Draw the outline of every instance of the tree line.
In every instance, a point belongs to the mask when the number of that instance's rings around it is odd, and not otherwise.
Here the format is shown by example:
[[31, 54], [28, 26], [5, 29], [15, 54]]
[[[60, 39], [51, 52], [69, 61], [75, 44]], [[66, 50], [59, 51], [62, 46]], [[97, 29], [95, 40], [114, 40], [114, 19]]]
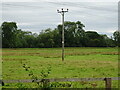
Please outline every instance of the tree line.
[[[54, 29], [53, 30], [49, 28], [41, 31], [39, 34], [30, 32], [31, 31], [23, 31], [20, 29], [18, 29], [16, 22], [3, 22], [1, 26], [1, 30], [2, 46], [4, 48], [48, 48], [57, 47], [61, 47], [62, 35], [62, 25], [60, 24]], [[75, 22], [66, 21], [64, 24], [65, 40], [65, 47], [112, 47], [119, 46], [120, 44], [120, 33], [119, 31], [115, 31], [113, 34], [112, 38], [110, 38], [105, 34], [98, 34], [97, 32], [93, 31], [85, 31], [83, 28], [86, 26], [79, 21]]]

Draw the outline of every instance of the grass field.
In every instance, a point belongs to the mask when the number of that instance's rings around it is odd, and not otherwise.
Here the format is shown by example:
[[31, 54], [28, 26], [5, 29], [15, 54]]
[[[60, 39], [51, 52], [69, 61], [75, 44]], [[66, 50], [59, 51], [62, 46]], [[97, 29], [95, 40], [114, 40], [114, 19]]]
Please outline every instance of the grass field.
[[[95, 77], [93, 78], [100, 77], [118, 77], [118, 48], [98, 48], [92, 47], [94, 48], [65, 48], [65, 60], [66, 61], [62, 62], [61, 57], [61, 48], [29, 48], [11, 49], [3, 49], [2, 52], [2, 60], [3, 60], [2, 64], [2, 68], [3, 80], [7, 80], [26, 79], [31, 79], [31, 77], [27, 75], [30, 74], [23, 68], [23, 64], [24, 64], [29, 67], [30, 67], [30, 70], [33, 71], [34, 75], [38, 77], [38, 78], [42, 78], [41, 76], [41, 72], [43, 69], [46, 73], [46, 71], [49, 66], [51, 67], [51, 71], [47, 78], [90, 78]], [[3, 87], [17, 87], [20, 85], [18, 84], [7, 84]], [[76, 84], [77, 82], [70, 87], [92, 87], [88, 85], [90, 84], [86, 84], [86, 86], [81, 86]], [[98, 83], [97, 87], [104, 87], [104, 83], [102, 82], [90, 82], [93, 83]], [[113, 83], [112, 87], [118, 87], [117, 81], [113, 81]], [[27, 84], [23, 84], [30, 87], [35, 87], [35, 85]]]

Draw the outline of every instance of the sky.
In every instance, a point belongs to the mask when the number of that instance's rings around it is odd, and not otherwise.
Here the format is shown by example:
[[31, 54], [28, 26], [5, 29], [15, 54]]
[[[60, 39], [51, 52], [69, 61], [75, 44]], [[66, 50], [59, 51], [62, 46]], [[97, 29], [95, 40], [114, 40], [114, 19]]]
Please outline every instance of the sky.
[[106, 34], [109, 36], [111, 36], [114, 31], [118, 30], [118, 0], [84, 0], [84, 3], [83, 0], [5, 0], [3, 1], [2, 2], [2, 8], [0, 11], [1, 13], [2, 11], [2, 22], [0, 22], [1, 23], [5, 21], [14, 22], [16, 22], [19, 29], [21, 29], [24, 31], [30, 31], [34, 33], [38, 33], [45, 29], [49, 28], [53, 29], [57, 27], [57, 25], [62, 23], [61, 18], [61, 14], [59, 13], [57, 13], [57, 9], [59, 9], [64, 8], [64, 9], [68, 8], [69, 10], [69, 11], [65, 13], [65, 21], [69, 21], [73, 22], [80, 21], [85, 25], [85, 31], [96, 31], [101, 34]]

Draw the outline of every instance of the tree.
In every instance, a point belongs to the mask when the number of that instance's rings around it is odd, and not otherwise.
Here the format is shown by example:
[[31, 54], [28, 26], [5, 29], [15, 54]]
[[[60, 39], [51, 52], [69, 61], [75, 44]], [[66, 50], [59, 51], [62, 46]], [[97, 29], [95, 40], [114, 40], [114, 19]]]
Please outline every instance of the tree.
[[118, 30], [114, 32], [113, 35], [114, 41], [116, 45], [116, 46], [120, 46], [120, 30], [119, 32]]
[[102, 37], [101, 42], [102, 46], [107, 47], [114, 47], [115, 46], [114, 41], [105, 34], [100, 36]]
[[16, 39], [16, 34], [17, 26], [15, 22], [5, 22], [1, 25], [2, 35], [2, 39], [3, 43], [2, 41], [2, 46], [6, 48], [11, 48], [16, 47], [16, 41], [15, 43]]
[[104, 46], [102, 40], [103, 39], [102, 36], [97, 33], [98, 32], [92, 31], [87, 31], [86, 33], [85, 31], [87, 39], [88, 43], [87, 41], [87, 46], [94, 47], [99, 47]]
[[53, 31], [49, 28], [47, 29], [43, 32], [39, 34], [38, 38], [37, 38], [39, 43], [38, 44], [39, 47], [44, 47], [48, 48], [49, 46], [49, 48], [54, 46], [53, 33]]
[[[35, 33], [33, 33], [29, 31], [22, 31], [21, 29], [17, 29], [17, 26], [15, 22], [4, 22], [1, 26], [2, 41], [2, 46], [5, 48], [39, 48], [37, 47], [43, 48], [60, 47], [61, 47], [62, 35], [62, 25], [60, 24], [53, 30], [49, 28], [42, 31], [39, 35]], [[93, 31], [85, 31], [84, 28], [85, 26], [80, 21], [74, 22], [66, 21], [64, 24], [65, 43], [65, 47], [108, 47], [119, 46], [120, 44], [120, 33], [119, 31], [115, 31], [113, 34], [113, 38], [115, 39], [111, 39], [105, 35], [98, 34], [97, 32]]]
[[[65, 36], [65, 46], [70, 47], [72, 47], [75, 46], [73, 47], [78, 46], [80, 45], [80, 37], [83, 37], [84, 36], [84, 32], [83, 27], [85, 27], [80, 21], [74, 22], [73, 22], [68, 21], [64, 22], [64, 30], [65, 34], [64, 32]], [[58, 25], [58, 29], [61, 37], [62, 34], [62, 25]]]
[[76, 42], [75, 40], [76, 46], [86, 46], [87, 41], [85, 31], [83, 28], [86, 26], [79, 21], [77, 21], [76, 24], [77, 27], [75, 31], [75, 38]]
[[52, 32], [53, 36], [54, 47], [61, 47], [61, 35], [59, 34], [59, 30], [55, 28]]

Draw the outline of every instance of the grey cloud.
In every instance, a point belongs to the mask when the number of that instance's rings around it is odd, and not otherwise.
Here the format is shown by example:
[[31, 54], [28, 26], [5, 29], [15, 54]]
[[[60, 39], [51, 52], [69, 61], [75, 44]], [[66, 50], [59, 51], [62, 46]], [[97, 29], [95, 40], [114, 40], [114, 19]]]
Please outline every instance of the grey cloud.
[[3, 6], [3, 16], [2, 20], [5, 21], [14, 21], [18, 23], [19, 28], [28, 30], [29, 29], [34, 32], [38, 32], [43, 29], [49, 28], [55, 28], [59, 22], [60, 24], [61, 22], [61, 15], [56, 12], [56, 9], [65, 8], [69, 8], [69, 12], [65, 14], [65, 20], [68, 21], [76, 21], [80, 20], [84, 25], [85, 23], [86, 29], [97, 29], [100, 31], [98, 32], [104, 31], [107, 33], [108, 31], [105, 30], [112, 29], [116, 29], [117, 27], [117, 2], [115, 3], [101, 3], [95, 2], [91, 3], [81, 2], [47, 2], [41, 1], [43, 2], [18, 2], [20, 3], [16, 2], [3, 3], [2, 8]]
[[90, 9], [98, 11], [98, 10], [104, 12], [102, 11], [106, 11], [111, 12], [109, 11], [116, 12], [117, 10], [117, 8], [114, 8], [116, 6], [117, 7], [117, 3], [113, 2], [48, 2], [51, 4], [63, 6], [65, 5], [74, 7], [81, 8]]

